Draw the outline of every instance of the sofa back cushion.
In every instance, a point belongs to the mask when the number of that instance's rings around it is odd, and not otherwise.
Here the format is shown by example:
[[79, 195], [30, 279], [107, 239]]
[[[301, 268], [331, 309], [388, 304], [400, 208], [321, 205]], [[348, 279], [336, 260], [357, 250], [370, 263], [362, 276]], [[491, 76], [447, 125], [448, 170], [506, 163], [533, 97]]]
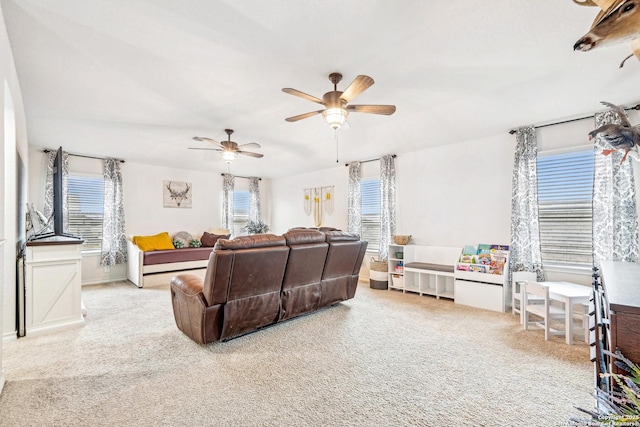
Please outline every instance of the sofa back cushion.
[[231, 240], [218, 240], [215, 251], [220, 255], [228, 253], [233, 254], [233, 258], [224, 307], [223, 321], [221, 339], [226, 339], [246, 333], [276, 322], [280, 311], [280, 293], [289, 251], [284, 237], [271, 235], [257, 235], [253, 236], [244, 236]]
[[[329, 231], [325, 233], [327, 242], [329, 243], [329, 249], [322, 278], [327, 279], [356, 274], [362, 262], [362, 258], [364, 255], [363, 246], [358, 235], [341, 231]], [[366, 250], [366, 241], [364, 247]]]
[[283, 290], [289, 289], [298, 286], [314, 283], [319, 283], [322, 277], [323, 272], [329, 245], [325, 240], [324, 234], [318, 231], [307, 229], [308, 230], [295, 229], [283, 234], [290, 249], [289, 258], [283, 283]]
[[225, 235], [219, 235], [211, 233], [205, 231], [201, 237], [200, 239], [202, 246], [207, 247], [214, 247], [218, 239], [227, 239], [231, 236], [227, 234]]

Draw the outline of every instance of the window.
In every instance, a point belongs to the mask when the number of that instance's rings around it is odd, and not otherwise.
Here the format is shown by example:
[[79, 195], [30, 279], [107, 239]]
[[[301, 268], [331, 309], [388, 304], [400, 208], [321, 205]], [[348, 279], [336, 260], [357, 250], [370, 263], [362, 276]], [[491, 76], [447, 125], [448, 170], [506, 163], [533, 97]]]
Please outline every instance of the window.
[[245, 235], [248, 233], [242, 228], [245, 227], [249, 219], [250, 195], [249, 191], [233, 191], [233, 237], [238, 236]]
[[69, 226], [68, 233], [79, 236], [84, 239], [83, 250], [100, 250], [102, 239], [103, 204], [104, 180], [102, 176], [83, 176], [70, 174], [67, 178], [68, 190], [68, 216]]
[[592, 149], [552, 155], [540, 154], [537, 160], [540, 236], [543, 265], [559, 266], [590, 267], [592, 263], [592, 194], [594, 171], [594, 155]]
[[377, 179], [361, 180], [361, 224], [362, 226], [361, 239], [368, 242], [367, 251], [375, 252], [379, 251], [381, 220], [380, 216], [381, 206], [380, 180], [376, 178]]

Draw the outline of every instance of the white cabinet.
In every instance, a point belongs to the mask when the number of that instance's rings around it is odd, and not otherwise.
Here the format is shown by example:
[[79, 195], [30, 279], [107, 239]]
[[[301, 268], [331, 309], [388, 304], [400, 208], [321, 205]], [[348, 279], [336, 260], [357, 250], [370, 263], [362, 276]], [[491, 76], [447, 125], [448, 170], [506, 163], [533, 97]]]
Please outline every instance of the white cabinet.
[[84, 324], [84, 319], [82, 314], [81, 291], [81, 248], [82, 240], [70, 239], [58, 236], [46, 239], [27, 242], [26, 246], [25, 273], [25, 329], [27, 335], [55, 330], [65, 327]]

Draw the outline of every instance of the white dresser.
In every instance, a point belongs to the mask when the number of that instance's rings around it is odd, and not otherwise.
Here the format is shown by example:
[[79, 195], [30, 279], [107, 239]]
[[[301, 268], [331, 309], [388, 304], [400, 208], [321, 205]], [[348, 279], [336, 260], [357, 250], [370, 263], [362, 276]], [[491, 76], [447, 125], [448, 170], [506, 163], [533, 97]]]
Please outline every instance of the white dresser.
[[26, 242], [25, 275], [25, 329], [26, 335], [38, 334], [85, 323], [82, 313], [81, 290], [81, 249], [83, 240], [61, 236], [55, 236], [44, 239]]

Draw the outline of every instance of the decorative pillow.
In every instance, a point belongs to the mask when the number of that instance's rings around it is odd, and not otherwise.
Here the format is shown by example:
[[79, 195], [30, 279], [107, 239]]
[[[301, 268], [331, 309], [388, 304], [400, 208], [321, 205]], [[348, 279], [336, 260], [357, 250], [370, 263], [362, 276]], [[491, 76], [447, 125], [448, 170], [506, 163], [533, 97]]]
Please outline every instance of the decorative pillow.
[[213, 247], [219, 238], [220, 239], [227, 239], [231, 236], [229, 234], [225, 235], [220, 235], [209, 233], [205, 231], [202, 236], [200, 240], [203, 247]]
[[143, 251], [163, 250], [174, 249], [171, 238], [169, 236], [168, 232], [163, 232], [158, 234], [150, 236], [134, 236], [131, 241], [135, 244]]
[[[176, 241], [180, 241], [182, 242], [182, 246], [180, 246], [181, 248], [185, 247], [189, 247], [189, 243], [193, 238], [190, 233], [189, 233], [185, 231], [180, 231], [174, 235], [173, 239], [174, 243]], [[174, 244], [174, 246], [179, 247]]]

